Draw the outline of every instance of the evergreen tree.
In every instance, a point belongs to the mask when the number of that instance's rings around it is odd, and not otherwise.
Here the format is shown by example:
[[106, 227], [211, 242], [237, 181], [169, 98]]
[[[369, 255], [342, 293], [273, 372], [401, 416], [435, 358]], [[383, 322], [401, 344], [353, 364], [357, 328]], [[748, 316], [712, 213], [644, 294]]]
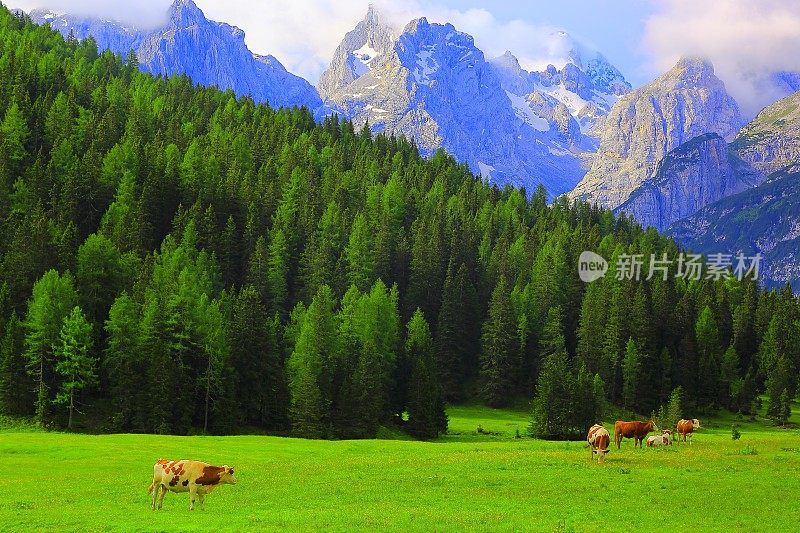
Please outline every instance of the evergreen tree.
[[519, 367], [519, 345], [516, 334], [516, 321], [513, 306], [505, 277], [501, 276], [492, 294], [488, 316], [483, 325], [481, 343], [481, 377], [483, 381], [483, 397], [489, 405], [496, 407], [507, 405], [511, 399], [511, 394], [515, 387], [515, 373]]
[[76, 306], [64, 320], [59, 336], [60, 344], [55, 347], [56, 363], [55, 370], [62, 378], [60, 389], [54, 401], [58, 404], [67, 405], [69, 415], [67, 428], [73, 430], [73, 419], [76, 406], [75, 394], [96, 383], [97, 377], [96, 372], [97, 360], [90, 355], [92, 344], [92, 326], [87, 321], [80, 307]]
[[12, 416], [24, 416], [32, 414], [34, 384], [25, 369], [24, 348], [24, 328], [16, 313], [12, 312], [11, 316], [5, 326], [5, 334], [0, 340], [0, 413]]
[[412, 368], [408, 404], [408, 427], [411, 434], [424, 439], [434, 438], [446, 431], [448, 422], [440, 386], [437, 376], [430, 329], [421, 311], [417, 309], [407, 325], [406, 356]]
[[638, 349], [632, 338], [629, 338], [626, 346], [624, 359], [622, 364], [623, 380], [623, 404], [626, 408], [633, 409], [637, 407], [637, 394], [640, 381], [641, 361]]
[[791, 413], [791, 402], [792, 398], [789, 393], [790, 375], [790, 366], [783, 355], [779, 355], [776, 363], [770, 372], [766, 385], [766, 393], [768, 397], [768, 401], [767, 416], [778, 425], [785, 425], [787, 422]]
[[35, 380], [37, 389], [36, 410], [36, 419], [41, 424], [45, 422], [50, 412], [49, 408], [57, 388], [54, 348], [59, 346], [61, 329], [67, 316], [77, 303], [77, 296], [73, 287], [73, 282], [68, 273], [62, 276], [54, 270], [50, 270], [34, 285], [32, 297], [29, 303], [25, 324], [26, 333], [25, 340], [25, 358], [28, 371]]
[[717, 401], [719, 397], [720, 360], [722, 355], [717, 323], [710, 308], [706, 305], [698, 318], [695, 328], [699, 358], [700, 400], [705, 404]]

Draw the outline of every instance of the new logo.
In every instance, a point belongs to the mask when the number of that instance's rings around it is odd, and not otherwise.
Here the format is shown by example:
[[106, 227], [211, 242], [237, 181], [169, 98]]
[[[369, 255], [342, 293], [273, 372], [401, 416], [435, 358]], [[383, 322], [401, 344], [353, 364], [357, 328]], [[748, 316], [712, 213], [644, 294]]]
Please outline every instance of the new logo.
[[590, 251], [585, 251], [580, 254], [579, 260], [578, 271], [580, 279], [584, 282], [589, 283], [601, 278], [604, 277], [608, 269], [608, 263], [602, 256]]

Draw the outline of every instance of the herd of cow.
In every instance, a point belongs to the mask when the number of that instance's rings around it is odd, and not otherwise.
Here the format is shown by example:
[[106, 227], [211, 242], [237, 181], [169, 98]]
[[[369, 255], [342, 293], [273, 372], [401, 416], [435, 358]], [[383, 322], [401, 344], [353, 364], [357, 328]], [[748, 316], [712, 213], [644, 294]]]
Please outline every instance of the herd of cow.
[[[614, 435], [616, 446], [620, 449], [623, 438], [634, 438], [634, 447], [642, 447], [643, 440], [647, 437], [646, 443], [648, 447], [656, 447], [672, 444], [672, 432], [669, 428], [660, 431], [653, 420], [645, 422], [637, 421], [627, 421], [617, 420], [614, 429]], [[609, 452], [610, 437], [609, 431], [601, 424], [595, 424], [588, 430], [587, 441], [592, 453], [592, 457], [597, 456], [598, 463], [603, 463], [605, 455]], [[700, 427], [699, 419], [680, 419], [676, 425], [678, 440], [691, 443], [693, 432]], [[661, 434], [648, 437], [646, 436], [653, 431]]]
[[[162, 509], [164, 495], [167, 491], [178, 492], [188, 492], [190, 502], [189, 509], [194, 510], [195, 498], [199, 497], [200, 508], [204, 508], [204, 497], [218, 486], [224, 484], [235, 484], [237, 480], [234, 475], [234, 469], [226, 465], [214, 466], [197, 461], [186, 460], [174, 461], [159, 459], [154, 466], [152, 482], [148, 491], [152, 496], [152, 510]], [[633, 438], [635, 447], [640, 446], [650, 432], [659, 431], [653, 419], [647, 422], [634, 421], [630, 422], [617, 420], [614, 429], [615, 442], [619, 450], [623, 438]], [[593, 456], [597, 454], [598, 462], [602, 463], [609, 450], [610, 435], [607, 429], [600, 424], [595, 424], [588, 430], [587, 441]], [[676, 426], [678, 440], [691, 441], [692, 433], [701, 426], [697, 419], [689, 420], [681, 419]], [[647, 437], [647, 447], [654, 447], [672, 444], [671, 430], [663, 430], [660, 435]]]

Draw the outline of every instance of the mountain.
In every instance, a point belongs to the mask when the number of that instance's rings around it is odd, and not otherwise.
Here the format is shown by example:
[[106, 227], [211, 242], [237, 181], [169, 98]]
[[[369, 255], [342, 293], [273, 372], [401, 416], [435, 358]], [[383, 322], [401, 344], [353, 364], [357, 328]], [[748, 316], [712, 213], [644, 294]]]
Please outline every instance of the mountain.
[[737, 134], [731, 145], [741, 158], [747, 161], [755, 168], [767, 175], [800, 162], [800, 92], [796, 92], [778, 101], [763, 110]]
[[558, 48], [567, 50], [568, 63], [560, 70], [550, 64], [545, 70], [529, 72], [521, 67], [516, 57], [509, 51], [491, 61], [504, 89], [513, 94], [525, 97], [534, 93], [544, 94], [563, 104], [580, 125], [581, 132], [597, 137], [597, 126], [608, 113], [619, 96], [630, 92], [631, 86], [620, 72], [600, 53], [586, 48], [578, 43], [562, 30], [553, 36], [561, 42]]
[[669, 71], [648, 84], [623, 96], [615, 103], [604, 124], [598, 152], [588, 173], [570, 194], [571, 198], [595, 202], [602, 206], [614, 208], [624, 203], [638, 187], [654, 175], [658, 163], [668, 152], [694, 137], [711, 132], [727, 138], [733, 136], [743, 123], [738, 106], [733, 98], [726, 92], [724, 83], [715, 76], [713, 66], [707, 61], [697, 58], [683, 58]]
[[431, 23], [425, 18], [414, 20], [398, 33], [371, 7], [364, 18], [347, 34], [335, 53], [330, 66], [322, 75], [318, 88], [328, 104], [360, 124], [369, 123], [373, 130], [412, 137], [423, 152], [429, 154], [442, 147], [458, 160], [467, 162], [474, 172], [495, 183], [525, 186], [530, 192], [541, 182], [552, 197], [570, 190], [586, 172], [588, 157], [596, 148], [597, 142], [584, 133], [575, 115], [588, 104], [610, 107], [608, 94], [600, 92], [597, 85], [619, 91], [627, 90], [624, 80], [613, 67], [603, 69], [595, 58], [590, 61], [595, 81], [571, 62], [560, 72], [553, 67], [544, 73], [531, 74], [523, 70], [510, 52], [497, 60], [488, 61], [469, 35], [448, 24]]
[[358, 23], [354, 29], [347, 33], [335, 52], [332, 61], [319, 80], [317, 87], [321, 96], [327, 98], [383, 62], [383, 58], [392, 53], [395, 38], [394, 31], [389, 24], [374, 7], [370, 4], [367, 14], [363, 20]]
[[244, 32], [239, 28], [223, 23], [208, 20], [192, 0], [176, 0], [168, 10], [166, 23], [158, 28], [146, 31], [114, 21], [79, 18], [43, 10], [34, 10], [29, 14], [35, 23], [47, 23], [66, 36], [71, 32], [78, 38], [93, 36], [101, 50], [109, 49], [124, 56], [134, 49], [142, 70], [161, 75], [186, 74], [196, 83], [232, 90], [238, 95], [248, 95], [258, 102], [268, 102], [275, 107], [304, 105], [315, 111], [322, 106], [322, 101], [313, 86], [303, 79], [288, 72], [275, 57], [255, 55], [246, 47]]
[[695, 213], [704, 207], [728, 196], [756, 186], [763, 181], [763, 175], [741, 159], [722, 137], [715, 133], [708, 133], [690, 140], [671, 151], [659, 162], [655, 175], [635, 190], [625, 202], [616, 209], [615, 213], [625, 212], [632, 216], [645, 227], [651, 226], [663, 232], [670, 224]]
[[763, 257], [761, 279], [767, 286], [776, 287], [791, 282], [795, 290], [800, 290], [800, 164], [775, 173], [763, 184], [712, 204], [695, 214], [672, 225], [667, 232], [681, 244], [697, 252], [735, 254], [741, 252], [750, 257], [759, 252]]
[[750, 255], [761, 252], [765, 258], [765, 279], [771, 286], [791, 281], [798, 289], [800, 277], [800, 91], [767, 107], [739, 132], [728, 148], [742, 161], [763, 175], [769, 174], [768, 179], [759, 185], [721, 200], [670, 226], [667, 231], [683, 244], [698, 251], [710, 253], [719, 252], [731, 253], [741, 251]]

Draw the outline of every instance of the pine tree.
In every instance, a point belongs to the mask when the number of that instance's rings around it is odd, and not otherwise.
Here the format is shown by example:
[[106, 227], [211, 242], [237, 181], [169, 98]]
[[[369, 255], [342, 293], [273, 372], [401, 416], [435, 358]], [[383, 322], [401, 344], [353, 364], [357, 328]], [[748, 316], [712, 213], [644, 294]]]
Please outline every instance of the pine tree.
[[435, 350], [439, 379], [446, 398], [451, 400], [460, 399], [463, 394], [462, 387], [471, 369], [475, 366], [480, 348], [479, 339], [477, 294], [468, 274], [466, 265], [462, 263], [454, 273], [452, 262], [445, 281], [436, 333]]
[[722, 353], [717, 323], [710, 308], [705, 306], [696, 322], [695, 331], [699, 357], [700, 401], [707, 404], [717, 401], [719, 397], [720, 360]]
[[[122, 430], [135, 429], [144, 430], [143, 419], [147, 416], [142, 396], [145, 386], [143, 382], [144, 366], [140, 351], [139, 306], [124, 292], [114, 301], [105, 324], [107, 340], [102, 367], [103, 381], [108, 383], [112, 403], [116, 412], [113, 419], [115, 429]], [[139, 423], [134, 424], [137, 417]]]
[[60, 389], [54, 401], [58, 404], [66, 404], [69, 412], [68, 429], [72, 431], [74, 413], [76, 406], [76, 393], [96, 383], [97, 379], [96, 371], [97, 361], [90, 353], [92, 346], [92, 326], [87, 321], [80, 307], [76, 306], [64, 320], [59, 336], [61, 343], [54, 347], [56, 362], [55, 370], [62, 378]]
[[786, 359], [783, 355], [779, 355], [775, 364], [770, 373], [766, 383], [766, 393], [769, 401], [766, 415], [778, 425], [785, 425], [787, 422], [791, 413], [791, 397], [789, 393], [790, 375], [790, 367]]
[[60, 345], [60, 332], [66, 318], [77, 302], [77, 296], [73, 287], [72, 278], [67, 274], [60, 276], [56, 270], [50, 270], [34, 285], [32, 298], [29, 303], [25, 324], [26, 333], [25, 340], [25, 358], [28, 371], [35, 379], [37, 388], [36, 417], [38, 423], [43, 424], [50, 412], [49, 408], [57, 385], [54, 348]]
[[626, 345], [624, 360], [622, 364], [623, 380], [623, 404], [626, 408], [633, 409], [638, 405], [638, 389], [640, 381], [641, 365], [641, 361], [638, 349], [632, 338], [629, 339]]
[[408, 422], [409, 431], [412, 435], [425, 439], [434, 438], [446, 431], [448, 422], [440, 384], [437, 378], [433, 348], [433, 343], [429, 327], [421, 311], [417, 309], [407, 325], [406, 356], [412, 368], [409, 391], [408, 410], [409, 415]]
[[516, 319], [505, 277], [501, 276], [493, 292], [489, 308], [489, 314], [483, 325], [480, 360], [481, 364], [481, 377], [483, 381], [482, 395], [488, 404], [494, 407], [506, 406], [511, 399], [511, 393], [515, 388], [516, 371], [519, 367], [519, 345], [516, 333]]
[[533, 402], [532, 419], [529, 430], [533, 436], [541, 438], [561, 438], [572, 436], [578, 431], [587, 429], [574, 427], [573, 396], [576, 386], [575, 378], [569, 366], [568, 355], [562, 350], [548, 355], [543, 362], [542, 369], [537, 380], [536, 391]]
[[32, 394], [34, 385], [25, 368], [24, 349], [24, 330], [23, 325], [14, 311], [4, 327], [5, 334], [0, 340], [0, 413], [12, 416], [22, 416], [31, 415], [34, 398]]

